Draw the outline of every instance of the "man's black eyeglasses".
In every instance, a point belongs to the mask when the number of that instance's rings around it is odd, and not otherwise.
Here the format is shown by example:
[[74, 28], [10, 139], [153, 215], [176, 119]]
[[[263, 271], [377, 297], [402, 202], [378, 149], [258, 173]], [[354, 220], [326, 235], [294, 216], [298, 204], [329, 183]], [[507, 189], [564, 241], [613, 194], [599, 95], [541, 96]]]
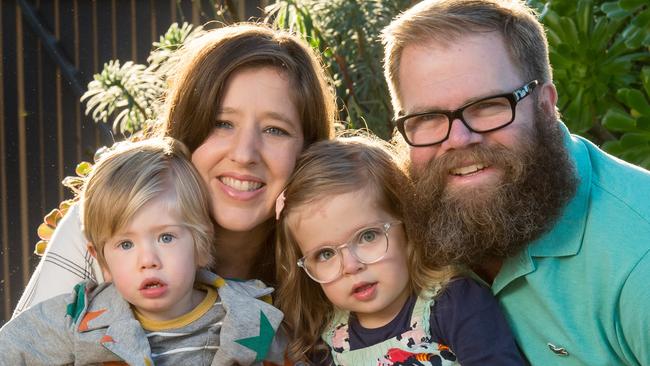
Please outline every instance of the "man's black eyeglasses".
[[453, 121], [458, 118], [470, 131], [477, 133], [487, 133], [504, 127], [512, 123], [515, 118], [516, 104], [530, 94], [538, 84], [538, 80], [533, 80], [512, 92], [491, 96], [469, 103], [453, 111], [441, 110], [435, 110], [412, 114], [397, 118], [395, 122], [399, 131], [409, 145], [416, 147], [433, 146], [448, 139]]

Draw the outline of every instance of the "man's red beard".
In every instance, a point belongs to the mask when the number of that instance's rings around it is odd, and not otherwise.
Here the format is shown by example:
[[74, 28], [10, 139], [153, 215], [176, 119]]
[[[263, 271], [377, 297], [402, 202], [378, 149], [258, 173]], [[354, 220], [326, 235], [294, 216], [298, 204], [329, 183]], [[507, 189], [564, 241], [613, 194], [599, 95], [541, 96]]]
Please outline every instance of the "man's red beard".
[[[415, 184], [415, 193], [412, 200], [407, 206], [405, 217], [410, 238], [423, 247], [428, 263], [434, 266], [453, 264], [476, 265], [490, 258], [505, 258], [511, 256], [550, 229], [576, 191], [577, 180], [573, 165], [563, 144], [561, 129], [553, 116], [546, 116], [539, 108], [535, 114], [534, 128], [528, 136], [524, 136], [516, 148], [508, 148], [502, 145], [492, 146], [475, 146], [462, 150], [453, 150], [429, 162], [425, 167], [410, 167]], [[478, 162], [502, 171], [500, 183], [481, 187], [451, 187], [447, 184], [451, 169], [455, 168], [467, 161]]]

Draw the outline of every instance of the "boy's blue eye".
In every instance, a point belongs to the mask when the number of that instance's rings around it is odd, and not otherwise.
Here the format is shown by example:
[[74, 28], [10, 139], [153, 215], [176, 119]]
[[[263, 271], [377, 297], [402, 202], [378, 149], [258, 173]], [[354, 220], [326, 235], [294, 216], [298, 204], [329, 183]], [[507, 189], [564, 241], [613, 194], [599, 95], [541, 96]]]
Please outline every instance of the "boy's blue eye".
[[134, 244], [130, 241], [123, 241], [118, 244], [119, 249], [128, 250], [132, 248], [133, 248]]
[[159, 236], [161, 237], [159, 238], [160, 242], [167, 244], [171, 243], [173, 241], [174, 237], [172, 234], [166, 233]]

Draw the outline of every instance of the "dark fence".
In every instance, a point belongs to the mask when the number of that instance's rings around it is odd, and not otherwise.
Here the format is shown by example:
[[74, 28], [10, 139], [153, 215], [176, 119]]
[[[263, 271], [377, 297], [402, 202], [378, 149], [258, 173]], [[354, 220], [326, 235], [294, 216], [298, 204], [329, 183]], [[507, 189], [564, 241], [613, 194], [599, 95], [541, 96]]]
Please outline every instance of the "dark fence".
[[144, 63], [154, 41], [165, 32], [171, 23], [187, 21], [198, 25], [212, 19], [214, 4], [235, 9], [234, 20], [261, 16], [261, 8], [273, 0], [233, 0], [224, 2], [201, 0], [0, 0], [0, 155], [0, 315], [0, 325], [10, 318], [13, 309], [39, 258], [33, 254], [35, 244], [38, 240], [36, 229], [48, 212], [71, 195], [60, 183], [65, 176], [73, 175], [77, 163], [83, 160], [90, 161], [97, 147], [112, 143], [110, 127], [96, 124], [84, 115], [84, 106], [78, 101], [93, 74], [101, 70], [103, 64], [111, 59], [128, 60]]

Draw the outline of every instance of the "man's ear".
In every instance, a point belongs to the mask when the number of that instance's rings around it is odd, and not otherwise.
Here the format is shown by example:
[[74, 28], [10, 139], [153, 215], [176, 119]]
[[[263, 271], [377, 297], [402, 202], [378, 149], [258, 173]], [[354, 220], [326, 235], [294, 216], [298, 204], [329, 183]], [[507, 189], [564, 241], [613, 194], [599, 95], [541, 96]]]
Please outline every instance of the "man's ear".
[[557, 91], [553, 83], [549, 81], [541, 85], [539, 88], [537, 101], [538, 101], [540, 107], [549, 115], [555, 115], [556, 111], [556, 106], [558, 98]]
[[[99, 264], [101, 268], [104, 279], [105, 282], [109, 282], [112, 281], [112, 278], [109, 270], [106, 268], [100, 263]], [[93, 244], [89, 242], [88, 244], [87, 242], [87, 249], [90, 254], [94, 259], [98, 261], [97, 257], [97, 253]]]

